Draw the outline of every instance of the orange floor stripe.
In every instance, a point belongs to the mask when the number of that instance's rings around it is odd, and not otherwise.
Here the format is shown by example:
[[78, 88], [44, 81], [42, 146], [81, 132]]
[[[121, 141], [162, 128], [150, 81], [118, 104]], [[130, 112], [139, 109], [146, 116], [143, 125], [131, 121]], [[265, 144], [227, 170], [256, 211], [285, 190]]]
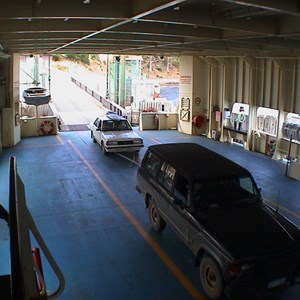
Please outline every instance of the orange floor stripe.
[[96, 172], [94, 169], [81, 153], [69, 139], [69, 143], [73, 149], [95, 177], [118, 207], [128, 220], [134, 225], [136, 229], [148, 243], [154, 251], [161, 259], [171, 271], [178, 280], [185, 288], [194, 299], [201, 300], [205, 299], [176, 265], [166, 254], [137, 221], [134, 216], [130, 213], [126, 207], [122, 202], [114, 193], [104, 181]]

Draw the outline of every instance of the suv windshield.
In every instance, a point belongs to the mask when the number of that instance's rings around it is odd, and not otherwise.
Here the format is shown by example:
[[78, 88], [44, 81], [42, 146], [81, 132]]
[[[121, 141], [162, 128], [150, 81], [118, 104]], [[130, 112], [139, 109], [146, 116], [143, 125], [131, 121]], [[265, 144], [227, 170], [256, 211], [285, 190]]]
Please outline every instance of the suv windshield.
[[121, 131], [130, 130], [132, 129], [130, 125], [127, 120], [114, 121], [112, 120], [106, 120], [108, 121], [103, 121], [102, 130], [103, 131]]
[[196, 181], [194, 184], [194, 191], [193, 196], [196, 210], [211, 210], [235, 206], [246, 203], [253, 203], [259, 201], [260, 197], [257, 189], [251, 177], [245, 175], [243, 176], [238, 176], [226, 178], [216, 178], [212, 180], [206, 181]]

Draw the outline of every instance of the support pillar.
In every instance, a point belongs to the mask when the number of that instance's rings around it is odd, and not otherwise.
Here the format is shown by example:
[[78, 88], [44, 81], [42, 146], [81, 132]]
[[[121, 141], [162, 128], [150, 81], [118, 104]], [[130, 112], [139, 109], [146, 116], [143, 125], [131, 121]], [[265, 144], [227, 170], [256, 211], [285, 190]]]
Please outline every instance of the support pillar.
[[2, 147], [10, 147], [16, 145], [21, 139], [20, 120], [20, 116], [19, 97], [20, 99], [19, 90], [19, 86], [20, 54], [13, 54], [10, 59], [9, 70], [9, 75], [7, 75], [7, 82], [6, 88], [9, 89], [8, 96], [5, 107], [2, 107], [1, 112], [1, 121]]
[[210, 72], [211, 72], [209, 64], [203, 63], [199, 57], [191, 56], [180, 56], [180, 74], [179, 97], [179, 118], [178, 131], [183, 133], [195, 135], [207, 135], [208, 131], [208, 123], [209, 115], [208, 117], [210, 97]]

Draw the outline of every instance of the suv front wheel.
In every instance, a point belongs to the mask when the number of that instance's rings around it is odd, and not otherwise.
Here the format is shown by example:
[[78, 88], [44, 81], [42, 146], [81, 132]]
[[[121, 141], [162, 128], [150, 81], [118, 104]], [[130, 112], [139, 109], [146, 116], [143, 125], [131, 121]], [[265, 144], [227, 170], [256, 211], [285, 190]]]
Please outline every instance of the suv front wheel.
[[165, 228], [166, 224], [165, 220], [161, 217], [158, 211], [157, 206], [157, 205], [152, 197], [151, 198], [149, 204], [149, 219], [151, 226], [153, 230], [158, 232], [163, 230]]
[[200, 277], [203, 288], [208, 296], [212, 299], [216, 300], [221, 298], [221, 297], [223, 293], [224, 285], [222, 276], [219, 267], [215, 261], [215, 260], [210, 257], [211, 256], [205, 255], [201, 261], [200, 266]]

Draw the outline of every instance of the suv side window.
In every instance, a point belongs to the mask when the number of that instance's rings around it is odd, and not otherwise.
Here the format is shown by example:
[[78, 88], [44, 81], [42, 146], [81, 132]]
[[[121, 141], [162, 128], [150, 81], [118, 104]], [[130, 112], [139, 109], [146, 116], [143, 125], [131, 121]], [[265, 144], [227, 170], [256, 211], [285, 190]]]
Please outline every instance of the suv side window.
[[158, 175], [158, 181], [162, 184], [164, 176], [164, 174], [167, 164], [166, 162], [163, 162], [160, 168]]
[[242, 188], [251, 194], [254, 195], [256, 194], [256, 192], [251, 179], [249, 176], [240, 176], [239, 179], [240, 187]]
[[145, 159], [144, 164], [145, 167], [149, 174], [153, 176], [153, 177], [157, 177], [159, 171], [162, 163], [160, 158], [153, 154], [154, 153], [149, 152], [148, 153]]
[[168, 189], [170, 191], [172, 190], [173, 184], [175, 178], [176, 170], [171, 165], [167, 165], [165, 169], [164, 176], [163, 174], [163, 179], [162, 183], [164, 187]]
[[190, 205], [190, 197], [188, 180], [183, 176], [181, 174], [177, 174], [174, 189], [174, 196], [185, 206], [189, 207]]

